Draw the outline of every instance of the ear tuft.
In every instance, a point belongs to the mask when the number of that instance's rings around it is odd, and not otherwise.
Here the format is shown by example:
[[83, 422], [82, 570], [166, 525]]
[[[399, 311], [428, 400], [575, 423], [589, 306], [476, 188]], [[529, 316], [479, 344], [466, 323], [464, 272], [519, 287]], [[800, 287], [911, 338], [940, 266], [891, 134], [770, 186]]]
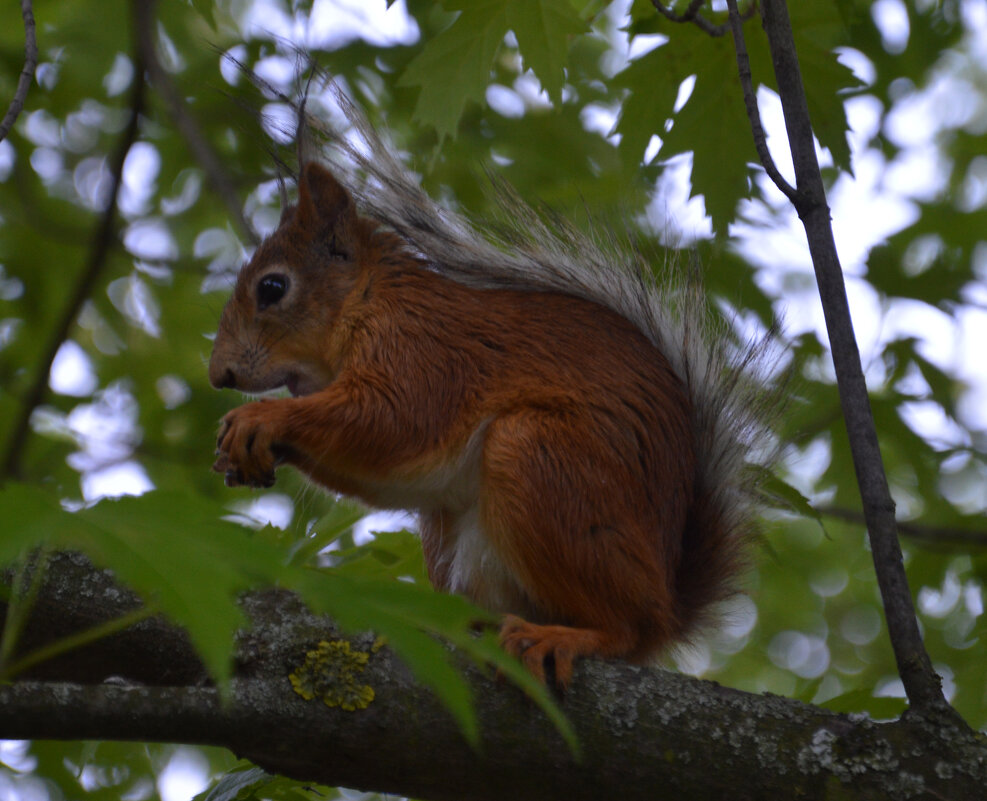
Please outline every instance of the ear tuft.
[[345, 189], [326, 168], [316, 162], [309, 162], [303, 168], [299, 182], [299, 195], [296, 219], [302, 227], [316, 233], [330, 228], [335, 229], [345, 226], [355, 215], [355, 208], [351, 197]]
[[286, 224], [294, 214], [295, 206], [289, 202], [287, 187], [284, 177], [281, 173], [280, 169], [277, 169], [277, 177], [281, 208], [280, 218], [278, 225], [279, 228]]

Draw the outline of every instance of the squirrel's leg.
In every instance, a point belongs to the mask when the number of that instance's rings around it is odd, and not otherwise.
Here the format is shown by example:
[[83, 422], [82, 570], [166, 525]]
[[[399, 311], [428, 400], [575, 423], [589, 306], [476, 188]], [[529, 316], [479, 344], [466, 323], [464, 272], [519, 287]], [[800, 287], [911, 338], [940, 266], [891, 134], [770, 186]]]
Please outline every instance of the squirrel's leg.
[[304, 472], [314, 481], [335, 491], [360, 497], [383, 506], [391, 506], [386, 497], [377, 498], [371, 493], [374, 487], [387, 487], [390, 477], [421, 455], [421, 442], [436, 438], [434, 432], [412, 410], [395, 403], [372, 383], [358, 379], [339, 379], [327, 388], [308, 396], [251, 402], [233, 409], [223, 419], [217, 444], [217, 459], [212, 469], [225, 473], [228, 485], [269, 486], [273, 484], [275, 468], [281, 464], [291, 464]]
[[[591, 415], [526, 410], [492, 421], [485, 444], [480, 509], [485, 532], [530, 599], [539, 624], [508, 615], [500, 631], [504, 649], [520, 657], [533, 674], [544, 681], [546, 661], [553, 659], [557, 684], [564, 686], [570, 681], [574, 658], [592, 655], [640, 660], [674, 636], [676, 628], [672, 586], [681, 522], [660, 519], [664, 506], [635, 470], [637, 455], [617, 452]], [[659, 488], [657, 493], [675, 493], [675, 486]]]

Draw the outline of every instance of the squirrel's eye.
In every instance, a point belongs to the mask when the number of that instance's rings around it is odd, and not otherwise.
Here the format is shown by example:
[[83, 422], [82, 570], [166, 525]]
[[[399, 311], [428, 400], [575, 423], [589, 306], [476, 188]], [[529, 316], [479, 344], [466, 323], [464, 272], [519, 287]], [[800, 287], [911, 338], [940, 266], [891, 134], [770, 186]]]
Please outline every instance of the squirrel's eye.
[[263, 276], [257, 286], [257, 301], [258, 309], [262, 310], [279, 302], [286, 292], [288, 287], [288, 280], [286, 276], [274, 273]]

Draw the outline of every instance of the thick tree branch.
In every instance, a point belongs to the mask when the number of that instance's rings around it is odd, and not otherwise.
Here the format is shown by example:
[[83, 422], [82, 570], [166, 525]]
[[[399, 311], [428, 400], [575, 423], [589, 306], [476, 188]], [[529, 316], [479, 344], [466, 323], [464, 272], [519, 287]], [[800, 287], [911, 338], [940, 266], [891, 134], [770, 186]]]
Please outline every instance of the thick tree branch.
[[6, 137], [23, 108], [36, 68], [38, 56], [36, 41], [35, 23], [31, 0], [21, 0], [22, 15], [25, 31], [25, 63], [20, 75], [15, 93], [6, 113], [0, 123], [0, 142]]
[[[270, 770], [304, 780], [431, 799], [510, 799], [538, 801], [594, 799], [806, 799], [934, 799], [979, 801], [987, 776], [987, 748], [966, 729], [947, 720], [919, 718], [878, 725], [861, 716], [839, 715], [783, 698], [744, 693], [673, 673], [593, 660], [580, 663], [571, 689], [561, 702], [583, 745], [583, 758], [576, 760], [539, 709], [511, 686], [467, 666], [481, 728], [481, 749], [472, 750], [438, 701], [415, 683], [406, 668], [387, 648], [374, 652], [359, 679], [374, 689], [374, 699], [365, 709], [349, 712], [295, 695], [288, 677], [317, 642], [341, 637], [329, 620], [313, 616], [288, 592], [248, 595], [243, 605], [254, 626], [238, 640], [237, 677], [226, 699], [201, 680], [201, 667], [185, 646], [154, 651], [148, 638], [136, 637], [123, 649], [117, 635], [107, 641], [105, 674], [132, 679], [131, 662], [140, 663], [141, 684], [99, 683], [92, 669], [100, 650], [90, 645], [86, 679], [75, 678], [77, 663], [63, 658], [44, 681], [31, 680], [0, 687], [0, 738], [107, 739], [222, 745]], [[33, 623], [43, 631], [63, 603], [71, 616], [90, 604], [112, 615], [133, 602], [116, 598], [106, 572], [94, 572], [92, 585], [72, 596], [85, 564], [79, 557], [59, 556], [51, 562], [46, 588], [49, 606]], [[373, 635], [353, 637], [354, 648], [367, 651]], [[179, 685], [176, 675], [192, 679]]]
[[212, 189], [222, 201], [244, 237], [253, 244], [258, 244], [259, 238], [245, 217], [239, 193], [220, 159], [204, 135], [196, 119], [188, 110], [178, 89], [158, 57], [155, 32], [155, 0], [133, 0], [137, 46], [155, 90], [162, 96], [175, 125], [181, 134], [193, 157], [202, 169]]
[[[815, 151], [815, 143], [785, 0], [762, 0], [762, 15], [771, 53], [795, 169], [797, 190], [793, 203], [805, 228], [832, 350], [842, 408], [847, 429], [891, 641], [902, 681], [912, 708], [921, 712], [950, 710], [942, 694], [941, 681], [933, 669], [920, 634], [898, 542], [893, 504], [888, 486], [853, 329], [842, 272], [834, 240], [825, 191]], [[733, 0], [728, 1], [735, 12]]]
[[137, 137], [145, 99], [145, 85], [143, 71], [139, 58], [130, 97], [130, 116], [126, 127], [109, 159], [109, 190], [104, 208], [94, 233], [87, 261], [69, 294], [68, 301], [46, 346], [32, 383], [22, 403], [0, 466], [0, 479], [7, 477], [16, 478], [21, 475], [21, 458], [30, 428], [30, 419], [33, 412], [42, 402], [47, 391], [51, 367], [59, 349], [74, 325], [83, 304], [92, 293], [116, 241], [117, 200], [122, 182], [122, 174], [126, 158]]
[[102, 739], [177, 742], [225, 747], [271, 771], [303, 780], [431, 799], [541, 801], [619, 798], [628, 800], [801, 799], [936, 799], [979, 801], [986, 776], [982, 766], [983, 748], [955, 729], [904, 723], [879, 724], [818, 711], [777, 698], [750, 696], [657, 670], [641, 675], [596, 664], [564, 702], [587, 746], [583, 760], [575, 760], [544, 718], [508, 687], [471, 674], [484, 735], [480, 753], [470, 749], [436, 701], [415, 687], [399, 664], [383, 662], [362, 676], [378, 693], [368, 709], [347, 712], [293, 696], [288, 680], [246, 679], [235, 681], [226, 704], [213, 688], [23, 683], [0, 688], [0, 730], [4, 737], [23, 739]]

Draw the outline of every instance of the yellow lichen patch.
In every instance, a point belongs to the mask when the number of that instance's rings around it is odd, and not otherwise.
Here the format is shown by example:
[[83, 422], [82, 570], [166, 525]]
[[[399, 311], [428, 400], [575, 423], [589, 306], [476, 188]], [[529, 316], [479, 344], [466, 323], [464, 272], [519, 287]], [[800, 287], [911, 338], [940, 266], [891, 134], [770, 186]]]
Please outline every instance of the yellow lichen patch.
[[371, 686], [358, 684], [358, 678], [364, 670], [371, 654], [352, 650], [349, 640], [321, 641], [317, 648], [306, 653], [305, 661], [289, 676], [294, 691], [306, 700], [321, 699], [326, 705], [350, 711], [366, 708], [374, 698], [374, 691]]

